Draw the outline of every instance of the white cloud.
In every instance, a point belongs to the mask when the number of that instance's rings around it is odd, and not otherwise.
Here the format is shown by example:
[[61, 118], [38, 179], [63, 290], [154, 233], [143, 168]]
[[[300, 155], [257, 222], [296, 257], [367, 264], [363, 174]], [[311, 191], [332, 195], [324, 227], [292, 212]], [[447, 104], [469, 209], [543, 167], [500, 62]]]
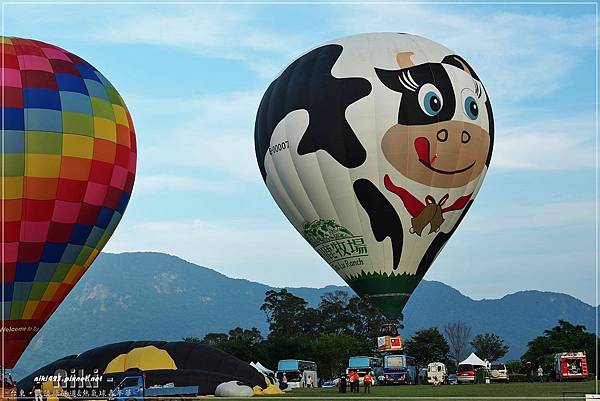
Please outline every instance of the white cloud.
[[[340, 8], [340, 12], [332, 22], [346, 34], [357, 33], [357, 28], [364, 32], [375, 31], [407, 32], [420, 35], [442, 43], [466, 58], [482, 78], [493, 100], [501, 99], [506, 102], [549, 94], [560, 86], [567, 85], [574, 66], [586, 55], [593, 61], [594, 49], [594, 17], [593, 8], [589, 7], [589, 14], [581, 16], [533, 15], [494, 11], [487, 7], [471, 7], [463, 5], [457, 7], [434, 5], [416, 5], [399, 4], [395, 5], [367, 5]], [[529, 6], [533, 12], [542, 10], [537, 6]]]
[[[185, 168], [192, 171], [194, 175], [204, 172], [208, 174], [216, 172], [225, 174], [230, 178], [249, 182], [260, 183], [260, 178], [254, 152], [254, 119], [261, 95], [257, 93], [225, 93], [225, 94], [202, 97], [194, 99], [155, 99], [151, 100], [133, 99], [134, 107], [142, 109], [151, 115], [181, 113], [183, 117], [176, 119], [182, 121], [170, 128], [168, 147], [165, 147], [164, 138], [165, 132], [162, 127], [149, 127], [145, 129], [145, 139], [140, 144], [139, 159], [141, 170], [157, 165], [170, 166], [174, 168]], [[191, 185], [198, 187], [207, 184], [187, 181], [180, 186]]]
[[286, 61], [304, 47], [303, 42], [304, 37], [285, 30], [275, 30], [271, 24], [266, 25], [257, 5], [242, 6], [197, 4], [190, 4], [185, 6], [153, 7], [141, 6], [125, 9], [120, 12], [121, 17], [106, 19], [102, 30], [89, 33], [90, 39], [114, 43], [166, 46], [211, 57], [241, 61], [260, 75], [270, 77], [280, 69], [280, 63]]
[[[209, 57], [240, 61], [262, 76], [271, 77], [292, 57], [307, 46], [304, 42], [306, 38], [305, 32], [295, 33], [284, 26], [279, 28], [269, 18], [265, 8], [255, 4], [147, 4], [117, 3], [109, 5], [94, 4], [91, 0], [88, 4], [44, 5], [12, 4], [7, 10], [7, 31], [17, 29], [17, 35], [40, 37], [53, 42], [71, 41], [142, 45], [168, 47]], [[93, 15], [93, 22], [88, 18], [81, 18], [82, 15]]]
[[183, 6], [153, 7], [136, 7], [124, 12], [128, 19], [125, 25], [120, 20], [106, 21], [108, 28], [96, 36], [95, 40], [122, 43], [135, 43], [176, 47], [206, 55], [237, 59], [245, 57], [252, 52], [281, 53], [289, 52], [290, 46], [298, 40], [291, 35], [283, 35], [257, 23], [257, 7], [238, 7], [214, 5], [190, 5]]
[[558, 120], [542, 118], [538, 121], [512, 126], [496, 126], [496, 139], [492, 161], [494, 168], [517, 170], [562, 170], [593, 169], [595, 165], [595, 131], [592, 113], [587, 116], [582, 115]]

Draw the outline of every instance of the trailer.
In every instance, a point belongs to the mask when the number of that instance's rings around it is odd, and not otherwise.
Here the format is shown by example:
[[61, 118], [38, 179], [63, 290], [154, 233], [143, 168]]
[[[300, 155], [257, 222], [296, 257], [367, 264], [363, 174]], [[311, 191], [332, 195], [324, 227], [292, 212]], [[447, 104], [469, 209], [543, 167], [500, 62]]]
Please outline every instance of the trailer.
[[555, 354], [554, 361], [554, 366], [556, 378], [557, 381], [578, 380], [586, 379], [588, 376], [587, 358], [585, 352], [564, 352]]
[[115, 401], [141, 401], [146, 398], [157, 397], [164, 397], [195, 396], [199, 394], [199, 386], [177, 386], [166, 384], [166, 385], [146, 387], [145, 375], [142, 374], [126, 377], [121, 381], [114, 391]]

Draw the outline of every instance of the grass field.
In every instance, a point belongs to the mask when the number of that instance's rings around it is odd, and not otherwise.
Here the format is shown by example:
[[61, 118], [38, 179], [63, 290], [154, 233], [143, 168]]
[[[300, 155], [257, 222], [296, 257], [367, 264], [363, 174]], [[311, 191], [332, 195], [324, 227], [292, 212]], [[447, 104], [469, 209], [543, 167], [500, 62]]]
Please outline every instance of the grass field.
[[286, 394], [285, 398], [305, 397], [334, 398], [347, 398], [362, 399], [371, 397], [380, 398], [393, 398], [400, 397], [408, 399], [415, 399], [421, 397], [426, 397], [430, 400], [449, 398], [457, 399], [468, 399], [477, 397], [483, 399], [504, 399], [519, 400], [548, 399], [548, 398], [564, 400], [574, 399], [583, 400], [586, 393], [595, 393], [595, 381], [584, 381], [586, 382], [554, 383], [514, 383], [504, 384], [496, 383], [492, 384], [462, 385], [447, 385], [436, 387], [426, 385], [374, 387], [370, 395], [351, 393], [340, 394], [336, 388], [328, 389], [295, 389]]

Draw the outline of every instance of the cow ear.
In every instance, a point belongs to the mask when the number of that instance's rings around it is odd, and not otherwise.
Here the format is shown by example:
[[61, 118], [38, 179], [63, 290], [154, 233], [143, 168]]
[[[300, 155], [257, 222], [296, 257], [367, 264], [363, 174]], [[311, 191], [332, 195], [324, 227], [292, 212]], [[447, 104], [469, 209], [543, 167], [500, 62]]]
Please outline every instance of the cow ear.
[[382, 83], [388, 88], [396, 92], [402, 92], [407, 89], [403, 87], [400, 82], [400, 70], [387, 70], [376, 68], [375, 69], [377, 76]]
[[442, 64], [451, 65], [462, 70], [476, 80], [481, 81], [477, 75], [467, 62], [461, 57], [457, 55], [448, 55], [442, 60]]

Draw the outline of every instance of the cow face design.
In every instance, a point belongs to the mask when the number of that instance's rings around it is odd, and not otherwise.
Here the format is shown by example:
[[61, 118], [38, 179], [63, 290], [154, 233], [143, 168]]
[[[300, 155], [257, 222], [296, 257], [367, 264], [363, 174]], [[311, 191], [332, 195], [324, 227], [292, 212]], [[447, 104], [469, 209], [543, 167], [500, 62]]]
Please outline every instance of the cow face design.
[[480, 83], [475, 74], [462, 58], [454, 55], [447, 57], [440, 63], [413, 64], [410, 58], [412, 51], [396, 55], [401, 68], [397, 70], [375, 69], [378, 77], [386, 87], [402, 95], [398, 115], [398, 124], [391, 126], [384, 134], [381, 145], [383, 153], [390, 164], [404, 176], [425, 185], [440, 188], [454, 188], [461, 187], [479, 177], [487, 163], [490, 150], [490, 134], [487, 128], [489, 103]]
[[278, 205], [293, 225], [319, 254], [359, 295], [367, 297], [390, 318], [396, 316], [471, 207], [490, 163], [494, 132], [492, 112], [487, 93], [476, 74], [464, 60], [445, 47], [424, 38], [407, 34], [376, 33], [340, 38], [312, 49], [296, 59], [269, 85], [260, 103], [255, 124], [255, 147], [259, 168], [266, 185]]

